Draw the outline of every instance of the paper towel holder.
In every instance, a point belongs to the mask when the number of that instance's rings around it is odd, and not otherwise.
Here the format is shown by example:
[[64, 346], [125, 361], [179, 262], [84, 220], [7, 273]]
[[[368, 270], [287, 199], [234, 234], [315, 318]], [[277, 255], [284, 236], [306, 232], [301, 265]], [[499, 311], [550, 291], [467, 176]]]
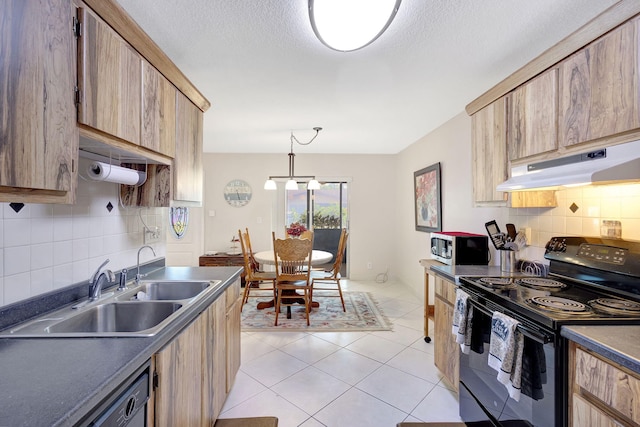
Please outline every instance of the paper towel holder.
[[[109, 157], [98, 154], [80, 150], [81, 157], [87, 158], [103, 164], [109, 166], [109, 175], [112, 170], [115, 172], [134, 172], [138, 175], [138, 179], [136, 183], [132, 183], [128, 181], [121, 180], [117, 178], [111, 178], [99, 179], [95, 177], [85, 176], [79, 170], [78, 175], [84, 180], [90, 182], [108, 182], [137, 187], [141, 186], [147, 181], [148, 162], [145, 157], [145, 167], [143, 172], [136, 169], [127, 168], [114, 164], [114, 160], [110, 153]], [[90, 168], [96, 166], [92, 164]]]

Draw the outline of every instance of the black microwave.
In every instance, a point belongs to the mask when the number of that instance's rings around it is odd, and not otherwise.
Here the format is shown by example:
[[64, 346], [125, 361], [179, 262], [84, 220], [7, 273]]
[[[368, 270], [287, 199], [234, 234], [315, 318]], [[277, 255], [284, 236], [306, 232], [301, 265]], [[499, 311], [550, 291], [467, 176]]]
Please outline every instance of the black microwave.
[[431, 234], [431, 258], [449, 265], [488, 265], [489, 259], [488, 237], [484, 235], [475, 234], [463, 232], [435, 232]]

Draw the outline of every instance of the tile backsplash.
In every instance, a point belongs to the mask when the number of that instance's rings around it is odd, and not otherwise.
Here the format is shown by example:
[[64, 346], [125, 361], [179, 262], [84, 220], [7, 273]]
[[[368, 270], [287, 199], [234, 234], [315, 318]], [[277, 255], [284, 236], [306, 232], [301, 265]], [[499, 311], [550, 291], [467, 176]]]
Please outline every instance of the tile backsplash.
[[161, 240], [151, 244], [156, 253], [156, 257], [149, 251], [142, 251], [140, 261], [144, 262], [157, 257], [164, 257], [166, 252], [165, 240], [168, 218], [168, 208], [128, 208], [120, 206], [118, 194], [120, 185], [104, 182], [86, 181], [79, 177], [76, 205], [26, 204], [17, 212], [7, 203], [0, 203], [0, 306], [6, 305], [73, 284], [87, 280], [92, 273], [108, 257], [111, 262], [105, 267], [115, 271], [135, 265], [138, 250], [143, 243], [143, 222], [150, 227], [158, 226], [161, 231]]
[[619, 185], [593, 186], [579, 187], [556, 191], [558, 206], [553, 208], [539, 208], [509, 209], [508, 221], [516, 225], [516, 229], [528, 227], [532, 230], [531, 245], [519, 253], [519, 259], [543, 260], [545, 243], [552, 237], [565, 235], [578, 236], [600, 236], [603, 231], [603, 221], [620, 223], [621, 239], [640, 241], [640, 184], [623, 184]]

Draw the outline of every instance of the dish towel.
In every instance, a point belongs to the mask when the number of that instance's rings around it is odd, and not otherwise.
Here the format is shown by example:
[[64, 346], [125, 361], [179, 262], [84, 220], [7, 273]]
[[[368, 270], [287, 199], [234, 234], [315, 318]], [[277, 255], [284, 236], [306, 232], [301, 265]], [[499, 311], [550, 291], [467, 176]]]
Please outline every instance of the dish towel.
[[520, 399], [521, 386], [522, 359], [524, 343], [524, 338], [517, 328], [519, 322], [510, 317], [498, 312], [494, 312], [492, 319], [488, 365], [498, 372], [497, 379], [506, 386], [510, 397], [517, 401]]
[[469, 352], [471, 341], [471, 331], [473, 312], [471, 306], [468, 302], [469, 295], [464, 291], [458, 288], [456, 291], [456, 298], [454, 308], [452, 328], [452, 332], [455, 336], [456, 342], [461, 345], [461, 350], [467, 355]]

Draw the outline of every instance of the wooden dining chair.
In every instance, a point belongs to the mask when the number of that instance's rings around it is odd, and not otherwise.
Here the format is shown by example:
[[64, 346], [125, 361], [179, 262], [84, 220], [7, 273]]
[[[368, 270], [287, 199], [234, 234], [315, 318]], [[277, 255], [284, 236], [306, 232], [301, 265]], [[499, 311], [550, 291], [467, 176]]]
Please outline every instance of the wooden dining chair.
[[[273, 291], [273, 296], [275, 299], [275, 284], [276, 276], [275, 272], [265, 272], [257, 271], [255, 260], [252, 261], [252, 254], [248, 249], [247, 238], [248, 240], [248, 233], [243, 234], [240, 229], [238, 232], [244, 261], [245, 275], [245, 286], [241, 309], [248, 300], [249, 296], [256, 297], [264, 296], [264, 294], [250, 295], [252, 290], [258, 291], [271, 290]], [[271, 283], [270, 287], [261, 287], [262, 284], [267, 284]]]
[[[276, 239], [274, 231], [272, 233], [276, 279], [275, 285], [276, 291], [275, 318], [275, 326], [277, 326], [280, 311], [282, 306], [287, 306], [289, 311], [291, 304], [303, 302], [305, 306], [305, 313], [307, 325], [310, 325], [309, 313], [311, 308], [311, 287], [312, 283], [310, 277], [313, 240], [303, 239]], [[302, 290], [302, 296], [296, 292]]]
[[[346, 309], [340, 282], [341, 277], [340, 272], [346, 247], [346, 242], [348, 237], [348, 233], [346, 229], [342, 229], [338, 243], [338, 247], [333, 266], [330, 271], [320, 271], [314, 270], [311, 272], [312, 286], [312, 291], [336, 291], [337, 289], [338, 294], [327, 294], [323, 293], [322, 297], [340, 297], [344, 313]], [[320, 286], [315, 285], [320, 283]]]
[[313, 240], [314, 235], [313, 231], [309, 230], [305, 230], [307, 231], [302, 232], [299, 237], [301, 239]]
[[264, 271], [260, 268], [260, 263], [255, 259], [254, 254], [254, 250], [253, 252], [249, 231], [247, 226], [245, 229], [245, 240], [244, 242], [250, 259], [254, 268], [254, 271], [260, 272]]

